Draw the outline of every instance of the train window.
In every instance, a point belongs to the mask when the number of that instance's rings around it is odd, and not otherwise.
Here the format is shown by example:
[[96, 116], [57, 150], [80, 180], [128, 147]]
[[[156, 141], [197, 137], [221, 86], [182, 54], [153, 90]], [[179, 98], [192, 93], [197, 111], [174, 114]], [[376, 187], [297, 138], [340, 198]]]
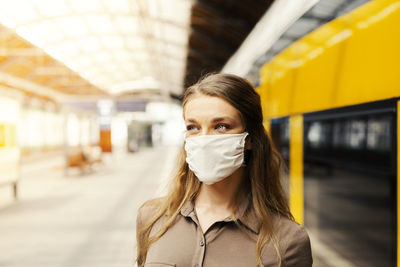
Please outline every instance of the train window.
[[289, 185], [288, 170], [287, 166], [289, 166], [289, 154], [290, 150], [289, 135], [289, 118], [287, 117], [276, 119], [271, 119], [271, 127], [270, 134], [274, 144], [277, 149], [281, 155], [284, 162], [283, 167], [283, 172], [285, 174], [282, 180], [283, 189], [287, 194], [289, 191]]
[[366, 119], [353, 119], [355, 120], [346, 121], [345, 125], [346, 130], [345, 134], [346, 138], [346, 146], [352, 149], [354, 149], [361, 150], [364, 146], [364, 145], [366, 138]]
[[304, 210], [305, 224], [310, 234], [313, 251], [314, 262], [316, 266], [396, 266], [396, 145], [396, 101], [386, 101], [304, 115]]
[[314, 122], [310, 124], [309, 130], [307, 136], [307, 140], [309, 141], [309, 145], [315, 149], [327, 147], [329, 144], [329, 138], [331, 129], [331, 125], [327, 123], [319, 122]]
[[289, 160], [289, 119], [288, 117], [285, 117], [277, 119], [272, 119], [271, 122], [271, 136], [275, 146], [278, 150], [280, 153], [282, 157], [288, 164]]
[[389, 151], [391, 147], [391, 137], [390, 139], [391, 131], [391, 124], [390, 117], [376, 116], [375, 117], [371, 117], [368, 123], [367, 147], [367, 149], [372, 150], [378, 151], [382, 152]]
[[388, 172], [392, 171], [391, 149], [393, 140], [392, 133], [392, 128], [393, 114], [388, 113], [377, 115], [366, 115], [353, 118], [339, 118], [305, 122], [305, 149], [307, 152], [305, 155], [306, 160], [315, 162], [337, 164], [366, 171], [381, 172]]

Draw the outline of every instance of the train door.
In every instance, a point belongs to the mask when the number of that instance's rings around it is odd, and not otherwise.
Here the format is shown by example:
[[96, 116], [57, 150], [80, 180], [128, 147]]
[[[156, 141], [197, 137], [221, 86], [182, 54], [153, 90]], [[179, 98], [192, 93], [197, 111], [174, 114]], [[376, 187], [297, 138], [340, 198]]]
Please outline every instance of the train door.
[[397, 178], [397, 126], [397, 99], [389, 100], [306, 114], [304, 116], [303, 133], [304, 143], [304, 223], [309, 232], [313, 249], [315, 266], [396, 266], [397, 218], [397, 200], [396, 196]]

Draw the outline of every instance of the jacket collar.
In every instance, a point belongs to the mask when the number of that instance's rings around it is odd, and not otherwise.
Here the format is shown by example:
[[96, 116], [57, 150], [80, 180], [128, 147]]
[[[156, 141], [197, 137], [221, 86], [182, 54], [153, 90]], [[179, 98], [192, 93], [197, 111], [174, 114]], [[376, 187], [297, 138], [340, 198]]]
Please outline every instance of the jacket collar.
[[[258, 234], [261, 226], [261, 222], [257, 217], [251, 202], [251, 197], [247, 196], [240, 202], [235, 212], [235, 216], [237, 221], [256, 234]], [[195, 212], [194, 203], [193, 201], [187, 201], [183, 206], [181, 210], [180, 209], [180, 214], [185, 217], [191, 217], [197, 223], [197, 216]], [[234, 217], [232, 215], [221, 221], [229, 222], [234, 221]]]

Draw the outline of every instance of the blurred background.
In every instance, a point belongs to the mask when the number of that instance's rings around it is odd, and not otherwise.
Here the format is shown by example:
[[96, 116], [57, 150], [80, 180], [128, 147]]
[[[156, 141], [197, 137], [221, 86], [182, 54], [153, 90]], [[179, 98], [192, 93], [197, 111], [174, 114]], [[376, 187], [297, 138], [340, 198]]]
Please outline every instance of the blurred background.
[[0, 267], [133, 266], [135, 255], [135, 221], [138, 207], [147, 199], [164, 194], [175, 165], [175, 159], [183, 141], [184, 126], [180, 104], [185, 89], [206, 73], [219, 71], [241, 75], [253, 83], [262, 100], [265, 126], [288, 165], [288, 171], [285, 183], [291, 209], [297, 222], [304, 224], [310, 235], [315, 266], [399, 266], [399, 162], [400, 52], [400, 1], [396, 0], [167, 0], [0, 0]]

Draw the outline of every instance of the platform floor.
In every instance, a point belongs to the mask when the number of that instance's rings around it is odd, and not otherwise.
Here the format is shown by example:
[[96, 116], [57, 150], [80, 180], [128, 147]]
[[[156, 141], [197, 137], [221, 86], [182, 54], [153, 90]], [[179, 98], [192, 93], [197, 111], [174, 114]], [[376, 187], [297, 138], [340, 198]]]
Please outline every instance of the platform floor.
[[[122, 149], [104, 157], [104, 164], [95, 166], [93, 171], [82, 175], [78, 169], [71, 169], [68, 176], [64, 174], [62, 153], [51, 154], [47, 157], [40, 157], [36, 160], [23, 160], [21, 170], [21, 177], [19, 185], [19, 199], [14, 202], [11, 187], [0, 187], [0, 267], [134, 267], [135, 249], [135, 232], [137, 209], [145, 200], [164, 194], [167, 183], [173, 169], [178, 151], [178, 147], [159, 147], [150, 149], [145, 149], [133, 154], [125, 153]], [[308, 229], [311, 239], [314, 261], [314, 266], [331, 267], [354, 267], [354, 265], [316, 238], [313, 229]]]
[[123, 267], [133, 266], [135, 254], [135, 221], [138, 207], [147, 199], [152, 198], [160, 192], [160, 184], [164, 184], [173, 165], [177, 149], [173, 147], [163, 147], [154, 149], [146, 149], [133, 154], [119, 153], [106, 157], [104, 165], [95, 166], [95, 171], [81, 176], [78, 170], [72, 170], [66, 178], [62, 166], [62, 155], [51, 157], [38, 163], [32, 162], [23, 164], [19, 186], [19, 201], [13, 202], [11, 187], [0, 187], [0, 267]]

